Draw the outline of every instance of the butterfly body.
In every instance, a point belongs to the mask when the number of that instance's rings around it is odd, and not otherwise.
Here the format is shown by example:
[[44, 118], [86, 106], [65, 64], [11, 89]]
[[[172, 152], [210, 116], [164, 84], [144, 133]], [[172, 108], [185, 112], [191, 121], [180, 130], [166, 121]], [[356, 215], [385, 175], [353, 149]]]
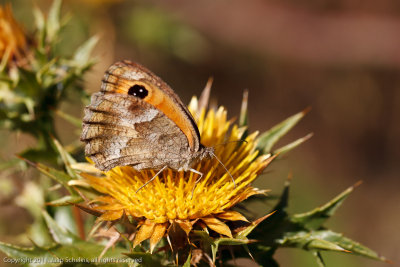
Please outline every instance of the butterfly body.
[[101, 91], [92, 95], [90, 104], [85, 109], [81, 141], [86, 143], [85, 154], [93, 160], [97, 168], [106, 171], [118, 166], [131, 166], [138, 170], [147, 169], [153, 169], [157, 170], [167, 167], [176, 170], [188, 170], [198, 161], [213, 154], [213, 148], [203, 146], [200, 141], [200, 137], [198, 129], [191, 114], [179, 98], [167, 84], [154, 74], [139, 64], [128, 61], [122, 61], [114, 64], [107, 70], [101, 87]]

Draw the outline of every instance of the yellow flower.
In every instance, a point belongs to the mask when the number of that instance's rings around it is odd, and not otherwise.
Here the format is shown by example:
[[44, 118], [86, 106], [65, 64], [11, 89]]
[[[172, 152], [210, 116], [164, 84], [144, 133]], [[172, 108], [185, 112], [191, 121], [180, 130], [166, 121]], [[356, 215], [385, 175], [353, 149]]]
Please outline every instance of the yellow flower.
[[[107, 221], [113, 221], [121, 218], [125, 214], [139, 221], [139, 230], [135, 233], [134, 246], [149, 238], [151, 252], [164, 235], [170, 225], [175, 224], [179, 225], [188, 235], [194, 227], [207, 227], [224, 236], [232, 237], [232, 232], [225, 221], [248, 221], [243, 215], [230, 209], [235, 205], [253, 195], [266, 192], [255, 188], [250, 185], [271, 161], [273, 157], [262, 155], [255, 149], [257, 132], [246, 137], [245, 141], [240, 141], [246, 129], [240, 128], [227, 119], [227, 112], [222, 106], [217, 110], [207, 110], [199, 107], [197, 99], [193, 97], [189, 109], [195, 118], [200, 132], [202, 143], [207, 146], [214, 147], [216, 156], [220, 159], [229, 171], [229, 173], [223, 168], [215, 158], [203, 160], [193, 167], [204, 175], [196, 184], [199, 175], [189, 172], [165, 170], [151, 182], [137, 192], [140, 187], [155, 175], [154, 170], [138, 171], [128, 166], [115, 168], [105, 173], [105, 177], [97, 177], [86, 173], [82, 174], [91, 186], [98, 191], [104, 194], [93, 201], [95, 210], [103, 212], [99, 219]], [[235, 178], [235, 185], [229, 174]]]
[[8, 62], [14, 59], [18, 60], [22, 58], [24, 54], [24, 50], [26, 46], [26, 38], [21, 26], [18, 23], [13, 16], [12, 11], [11, 5], [7, 4], [6, 6], [0, 6], [0, 55], [3, 61], [5, 56]]

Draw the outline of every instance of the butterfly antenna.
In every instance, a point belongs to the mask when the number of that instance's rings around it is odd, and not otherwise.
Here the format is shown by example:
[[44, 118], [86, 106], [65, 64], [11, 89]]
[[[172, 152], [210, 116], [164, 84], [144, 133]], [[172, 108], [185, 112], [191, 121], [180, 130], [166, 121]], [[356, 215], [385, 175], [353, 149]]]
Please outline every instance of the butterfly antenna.
[[139, 186], [139, 190], [138, 188], [135, 193], [137, 193], [144, 187], [154, 180], [163, 170], [167, 168], [167, 166], [165, 166], [159, 170], [152, 178], [140, 187]]
[[214, 154], [215, 153], [211, 151], [210, 153], [212, 154], [223, 167], [229, 175], [231, 178], [235, 188], [236, 188], [236, 184], [234, 179], [230, 172], [229, 171], [219, 158]]

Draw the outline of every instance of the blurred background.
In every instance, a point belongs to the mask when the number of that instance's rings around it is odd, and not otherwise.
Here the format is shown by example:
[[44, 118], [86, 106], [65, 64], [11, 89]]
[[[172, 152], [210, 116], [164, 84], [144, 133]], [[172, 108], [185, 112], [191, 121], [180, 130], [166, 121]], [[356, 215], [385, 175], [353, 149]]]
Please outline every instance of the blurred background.
[[[304, 212], [329, 200], [349, 186], [360, 180], [364, 183], [353, 192], [327, 226], [369, 247], [398, 264], [400, 260], [400, 181], [399, 177], [400, 141], [400, 2], [395, 0], [332, 0], [270, 1], [264, 0], [242, 1], [207, 0], [199, 1], [169, 0], [126, 1], [120, 0], [64, 0], [62, 12], [70, 14], [70, 22], [63, 33], [67, 46], [60, 47], [66, 54], [90, 36], [98, 35], [100, 40], [95, 50], [97, 62], [84, 81], [86, 90], [91, 93], [98, 91], [104, 71], [117, 60], [128, 59], [141, 63], [164, 79], [187, 104], [193, 95], [199, 95], [210, 76], [214, 77], [212, 96], [218, 103], [227, 107], [231, 118], [238, 115], [244, 88], [249, 90], [250, 131], [264, 131], [291, 115], [311, 105], [312, 110], [281, 143], [283, 144], [312, 132], [314, 137], [271, 166], [268, 173], [258, 179], [255, 186], [272, 189], [274, 194], [279, 194], [289, 173], [293, 173], [290, 212]], [[4, 241], [23, 232], [31, 220], [26, 212], [14, 204], [15, 189], [6, 194], [0, 193], [0, 240]], [[0, 0], [1, 5], [10, 1], [17, 19], [23, 23], [27, 32], [33, 29], [32, 6], [36, 5], [46, 12], [52, 1]], [[0, 134], [1, 157], [8, 160], [32, 142], [26, 135], [14, 136], [2, 130]], [[322, 253], [328, 266], [391, 266], [386, 264], [358, 257], [336, 253]], [[317, 266], [311, 254], [293, 249], [280, 249], [276, 256], [282, 266]], [[79, 133], [70, 133], [74, 128], [61, 119], [57, 125], [63, 144], [78, 140]], [[83, 106], [72, 99], [62, 109], [82, 118]], [[4, 188], [7, 174], [2, 173], [0, 183]], [[273, 205], [262, 208], [268, 211]]]

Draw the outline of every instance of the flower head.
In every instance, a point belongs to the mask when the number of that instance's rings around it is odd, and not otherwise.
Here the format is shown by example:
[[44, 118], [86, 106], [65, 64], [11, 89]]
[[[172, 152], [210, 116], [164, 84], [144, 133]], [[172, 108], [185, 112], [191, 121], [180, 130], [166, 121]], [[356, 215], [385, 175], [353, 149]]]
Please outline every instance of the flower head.
[[[142, 188], [141, 187], [157, 173], [152, 170], [138, 171], [128, 166], [115, 168], [105, 173], [105, 177], [98, 177], [87, 174], [82, 174], [94, 189], [104, 194], [93, 201], [98, 204], [93, 208], [102, 212], [101, 220], [111, 221], [119, 219], [125, 214], [139, 221], [140, 229], [135, 235], [134, 246], [150, 237], [151, 251], [164, 235], [169, 225], [177, 223], [188, 235], [197, 222], [204, 225], [222, 235], [232, 237], [232, 231], [224, 221], [247, 221], [243, 215], [230, 209], [235, 205], [253, 195], [265, 192], [255, 188], [250, 185], [269, 163], [273, 159], [268, 155], [262, 155], [255, 149], [257, 132], [252, 134], [241, 140], [246, 129], [233, 125], [231, 121], [227, 120], [227, 112], [222, 106], [216, 110], [211, 109], [207, 111], [199, 106], [197, 99], [193, 97], [189, 108], [197, 123], [200, 133], [202, 142], [205, 146], [214, 147], [216, 158], [205, 159], [192, 167], [204, 175], [199, 179], [200, 175], [187, 171], [164, 170], [151, 182]], [[220, 160], [229, 172], [222, 166]], [[231, 174], [235, 181], [231, 180]]]
[[15, 19], [12, 13], [11, 5], [9, 4], [5, 6], [0, 6], [0, 57], [4, 60], [5, 56], [7, 61], [15, 59], [17, 60], [23, 58], [24, 50], [26, 46], [26, 40], [25, 35], [21, 27]]

